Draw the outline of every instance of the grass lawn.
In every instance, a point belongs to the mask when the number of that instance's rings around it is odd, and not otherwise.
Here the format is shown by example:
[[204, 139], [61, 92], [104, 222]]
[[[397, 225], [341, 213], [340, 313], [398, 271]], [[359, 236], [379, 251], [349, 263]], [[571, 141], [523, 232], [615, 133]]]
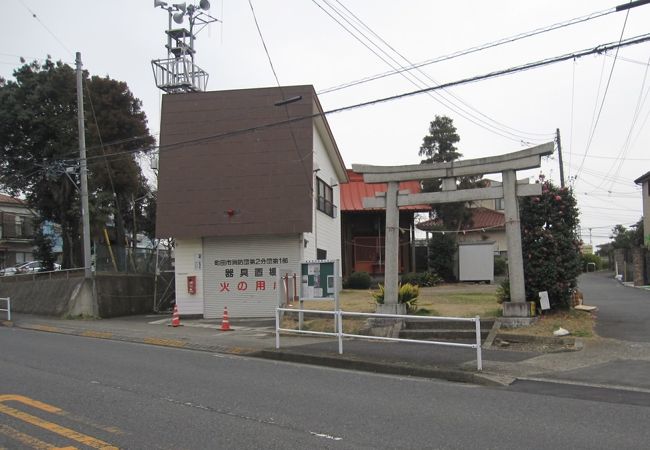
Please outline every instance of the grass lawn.
[[[421, 288], [417, 303], [420, 314], [451, 317], [473, 317], [477, 315], [483, 318], [497, 317], [501, 315], [502, 310], [496, 299], [497, 284], [464, 284], [460, 283]], [[596, 337], [594, 329], [596, 318], [594, 314], [574, 310], [546, 312], [533, 326], [510, 329], [501, 328], [500, 333], [507, 334], [518, 334], [542, 336], [553, 336], [553, 332], [562, 326], [571, 332], [571, 336], [587, 338]], [[343, 290], [340, 294], [341, 310], [346, 311], [371, 313], [375, 311], [375, 303], [370, 290]], [[305, 329], [315, 331], [334, 331], [333, 319], [307, 314], [304, 321]], [[345, 318], [343, 322], [345, 333], [355, 333], [364, 326], [366, 318]], [[305, 311], [312, 310], [332, 311], [334, 307], [333, 301], [306, 301], [304, 305]], [[285, 314], [283, 328], [297, 328], [297, 314]], [[298, 305], [293, 306], [298, 310]]]
[[597, 337], [594, 329], [596, 320], [595, 314], [587, 312], [574, 310], [565, 311], [561, 310], [548, 312], [541, 316], [537, 322], [531, 326], [511, 329], [500, 328], [499, 334], [517, 334], [541, 336], [553, 336], [553, 332], [561, 327], [569, 331], [573, 337], [590, 338]]
[[[501, 314], [501, 308], [496, 299], [496, 285], [474, 284], [451, 284], [421, 288], [417, 303], [420, 314], [452, 317], [473, 317], [477, 315], [484, 317], [495, 317]], [[376, 304], [370, 290], [343, 290], [340, 294], [340, 302], [342, 311], [375, 313]], [[306, 329], [314, 331], [333, 331], [333, 319], [307, 315], [304, 322]], [[334, 301], [306, 301], [304, 305], [305, 310], [321, 310], [330, 311], [334, 309]], [[344, 327], [344, 332], [357, 332], [365, 322], [365, 318], [353, 319], [347, 318], [343, 321]], [[288, 329], [297, 326], [297, 314], [286, 314], [282, 325]], [[293, 306], [298, 310], [298, 305]]]

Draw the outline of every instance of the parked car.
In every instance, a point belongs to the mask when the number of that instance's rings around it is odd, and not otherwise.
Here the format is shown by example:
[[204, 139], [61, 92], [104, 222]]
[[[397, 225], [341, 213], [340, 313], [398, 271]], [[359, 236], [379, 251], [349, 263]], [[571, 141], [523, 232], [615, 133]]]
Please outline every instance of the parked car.
[[[31, 273], [44, 271], [43, 263], [40, 261], [33, 261], [24, 263], [16, 268], [16, 272], [19, 274]], [[55, 262], [54, 266], [54, 270], [61, 270], [61, 265]]]
[[23, 265], [25, 263], [20, 263], [13, 266], [7, 267], [3, 269], [0, 270], [0, 276], [11, 276], [16, 275], [18, 268], [19, 267]]

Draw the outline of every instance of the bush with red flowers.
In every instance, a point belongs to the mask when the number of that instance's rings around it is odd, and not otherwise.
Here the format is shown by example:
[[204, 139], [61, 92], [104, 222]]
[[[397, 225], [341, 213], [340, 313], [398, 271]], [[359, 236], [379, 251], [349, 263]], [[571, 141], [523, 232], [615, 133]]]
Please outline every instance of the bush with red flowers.
[[538, 292], [548, 290], [551, 308], [568, 308], [570, 304], [570, 292], [577, 284], [577, 278], [581, 271], [580, 247], [581, 241], [578, 234], [579, 214], [576, 198], [570, 189], [558, 187], [540, 177], [542, 185], [542, 195], [537, 197], [528, 197], [520, 199], [520, 212], [525, 283], [527, 300], [539, 302]]

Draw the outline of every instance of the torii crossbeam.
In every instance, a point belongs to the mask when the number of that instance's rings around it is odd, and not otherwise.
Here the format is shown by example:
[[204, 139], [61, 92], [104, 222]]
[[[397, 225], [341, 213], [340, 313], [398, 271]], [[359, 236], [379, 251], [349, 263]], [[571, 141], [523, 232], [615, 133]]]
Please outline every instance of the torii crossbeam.
[[[495, 156], [454, 162], [395, 166], [378, 166], [353, 164], [353, 171], [363, 174], [364, 183], [388, 183], [387, 193], [379, 193], [373, 198], [364, 198], [364, 208], [386, 208], [384, 304], [378, 306], [378, 312], [397, 314], [405, 314], [405, 308], [397, 302], [398, 284], [399, 207], [420, 204], [436, 204], [500, 198], [504, 199], [511, 302], [509, 306], [504, 303], [504, 317], [529, 317], [529, 308], [525, 301], [525, 292], [518, 197], [541, 195], [541, 184], [517, 184], [516, 171], [541, 167], [541, 157], [552, 154], [554, 150], [554, 143], [550, 142], [520, 151]], [[491, 173], [502, 173], [502, 186], [461, 190], [456, 190], [456, 177], [490, 174]], [[403, 181], [435, 179], [443, 178], [443, 192], [411, 194], [407, 191], [399, 192], [399, 183]]]

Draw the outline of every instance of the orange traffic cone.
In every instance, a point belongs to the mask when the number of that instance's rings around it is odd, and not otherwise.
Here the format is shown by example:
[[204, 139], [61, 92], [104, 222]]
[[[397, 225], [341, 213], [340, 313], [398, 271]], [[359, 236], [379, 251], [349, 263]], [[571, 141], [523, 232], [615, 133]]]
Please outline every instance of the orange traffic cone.
[[174, 327], [176, 327], [181, 326], [180, 322], [180, 318], [178, 310], [176, 303], [174, 306], [171, 325]]
[[228, 314], [227, 306], [224, 306], [224, 309], [222, 322], [220, 330], [223, 331], [231, 331]]

